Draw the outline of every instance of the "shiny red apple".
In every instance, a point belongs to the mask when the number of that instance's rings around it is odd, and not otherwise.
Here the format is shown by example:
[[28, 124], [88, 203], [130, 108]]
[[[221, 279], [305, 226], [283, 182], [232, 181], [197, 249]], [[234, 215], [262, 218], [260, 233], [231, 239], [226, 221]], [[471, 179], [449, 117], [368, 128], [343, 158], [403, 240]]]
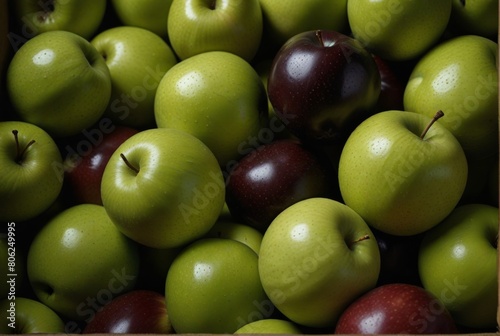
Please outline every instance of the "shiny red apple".
[[269, 99], [277, 115], [295, 136], [304, 141], [317, 143], [334, 142], [343, 142], [359, 123], [372, 114], [380, 93], [381, 81], [378, 68], [372, 56], [358, 40], [338, 32], [326, 30], [315, 30], [297, 34], [288, 40], [274, 57], [268, 80], [268, 91]]
[[257, 229], [262, 232], [266, 230], [273, 219], [282, 211], [289, 206], [303, 199], [314, 197], [327, 197], [333, 195], [334, 185], [332, 177], [334, 173], [328, 169], [328, 165], [317, 156], [314, 152], [299, 141], [290, 139], [282, 139], [264, 145], [242, 158], [231, 172], [227, 180], [226, 195], [226, 203], [232, 216]]
[[422, 287], [409, 284], [395, 284], [383, 285], [375, 288], [366, 293], [349, 305], [339, 318], [335, 330], [335, 334], [444, 334], [459, 333], [452, 317], [441, 301]]
[[64, 165], [65, 173], [65, 187], [73, 196], [77, 203], [88, 203], [102, 205], [100, 186], [104, 169], [110, 157], [119, 145], [120, 145], [127, 139], [139, 131], [129, 127], [114, 125], [110, 124], [108, 128], [102, 127], [97, 127], [90, 130], [85, 130], [77, 137], [68, 143], [63, 147], [62, 151], [66, 153]]
[[133, 290], [117, 297], [112, 300], [96, 313], [92, 320], [88, 322], [83, 331], [84, 334], [95, 333], [105, 333], [112, 334], [116, 333], [139, 334], [169, 334], [174, 333], [168, 315], [164, 296], [158, 292], [146, 290]]

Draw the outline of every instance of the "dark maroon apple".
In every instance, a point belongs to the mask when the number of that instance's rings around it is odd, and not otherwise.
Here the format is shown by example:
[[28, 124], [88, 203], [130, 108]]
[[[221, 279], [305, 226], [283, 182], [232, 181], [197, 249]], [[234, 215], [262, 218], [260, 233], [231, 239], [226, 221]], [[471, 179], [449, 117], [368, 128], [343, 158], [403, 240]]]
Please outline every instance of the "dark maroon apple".
[[240, 220], [262, 232], [266, 230], [273, 219], [282, 211], [289, 206], [303, 199], [314, 197], [327, 197], [333, 195], [333, 182], [331, 176], [336, 176], [329, 170], [327, 165], [311, 150], [297, 140], [287, 139], [282, 139], [264, 145], [241, 159], [228, 176], [226, 192], [226, 203], [231, 214], [235, 219]]
[[338, 32], [325, 30], [317, 30], [300, 33], [291, 38], [283, 45], [274, 58], [268, 80], [268, 91], [269, 99], [277, 115], [295, 136], [304, 141], [317, 143], [334, 142], [343, 142], [359, 123], [371, 115], [378, 100], [381, 84], [380, 75], [376, 64], [372, 56], [358, 40]]
[[91, 321], [87, 323], [83, 331], [84, 334], [104, 333], [115, 334], [113, 333], [142, 334], [154, 333], [157, 334], [165, 334], [174, 333], [168, 315], [164, 296], [154, 291], [144, 290], [133, 290], [117, 297], [112, 300], [96, 313]]
[[396, 236], [385, 233], [372, 228], [373, 233], [378, 243], [380, 253], [381, 265], [378, 281], [378, 286], [391, 283], [404, 283], [416, 285], [421, 285], [418, 269], [418, 254], [419, 248], [423, 235], [405, 236]]
[[390, 110], [404, 110], [404, 105], [403, 100], [405, 87], [399, 76], [395, 72], [395, 66], [387, 61], [376, 55], [373, 56], [379, 70], [381, 81], [381, 88], [379, 97], [375, 109], [378, 112]]
[[64, 164], [65, 174], [65, 187], [73, 196], [77, 203], [88, 203], [102, 205], [101, 194], [100, 189], [102, 176], [106, 165], [110, 157], [119, 145], [120, 145], [127, 139], [139, 131], [129, 127], [113, 125], [107, 132], [102, 128], [96, 128], [89, 131], [85, 131], [75, 139], [64, 146], [63, 151], [67, 153]]
[[444, 334], [459, 333], [455, 323], [450, 314], [441, 301], [422, 287], [408, 284], [387, 284], [375, 288], [366, 293], [349, 305], [340, 317], [335, 328], [335, 334]]

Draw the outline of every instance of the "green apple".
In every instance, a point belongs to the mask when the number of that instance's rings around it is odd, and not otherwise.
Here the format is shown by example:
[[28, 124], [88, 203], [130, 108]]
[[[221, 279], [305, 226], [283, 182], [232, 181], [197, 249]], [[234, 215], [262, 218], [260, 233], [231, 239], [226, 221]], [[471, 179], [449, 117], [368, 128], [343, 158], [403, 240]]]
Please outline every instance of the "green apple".
[[104, 58], [109, 69], [112, 83], [112, 91], [109, 104], [105, 115], [116, 123], [139, 129], [151, 128], [155, 126], [154, 109], [154, 100], [157, 88], [163, 76], [178, 61], [170, 47], [164, 40], [154, 33], [142, 28], [127, 26], [118, 26], [101, 32], [91, 40], [92, 44]]
[[38, 216], [52, 205], [61, 192], [64, 178], [62, 170], [57, 168], [62, 166], [62, 159], [59, 149], [51, 136], [38, 126], [20, 121], [5, 121], [0, 123], [0, 165], [1, 169], [0, 180], [0, 221], [24, 221]]
[[347, 10], [349, 23], [353, 36], [360, 41], [373, 53], [385, 59], [399, 61], [415, 59], [424, 53], [437, 42], [444, 32], [449, 22], [452, 6], [452, 0], [380, 0], [376, 1], [368, 0], [349, 0]]
[[97, 122], [104, 112], [109, 101], [111, 92], [111, 82], [109, 70], [104, 60], [95, 48], [81, 36], [65, 31], [52, 31], [38, 35], [31, 39], [17, 51], [9, 65], [7, 76], [7, 87], [13, 107], [19, 115], [22, 120], [39, 126], [54, 136], [60, 137], [74, 135]]
[[203, 141], [215, 155], [221, 166], [226, 166], [232, 161], [238, 159], [252, 149], [252, 139], [259, 141], [260, 132], [268, 117], [267, 95], [260, 77], [251, 65], [241, 58], [228, 52], [215, 51], [200, 54], [180, 62], [174, 66], [165, 74], [158, 87], [155, 102], [155, 116], [157, 126], [161, 128], [167, 127], [181, 130], [191, 134]]
[[369, 225], [383, 232], [395, 235], [407, 236], [419, 234], [435, 226], [447, 216], [455, 207], [463, 194], [467, 181], [468, 167], [465, 155], [456, 138], [439, 122], [448, 117], [437, 113], [432, 119], [418, 113], [405, 111], [384, 111], [371, 116], [358, 126], [348, 139], [340, 156], [338, 177], [340, 190], [345, 203], [361, 215]]
[[173, 0], [111, 0], [114, 9], [121, 22], [126, 26], [133, 26], [146, 29], [154, 33], [163, 38], [167, 38], [168, 34], [167, 23], [170, 7]]
[[167, 309], [173, 327], [177, 333], [233, 333], [242, 326], [255, 320], [266, 318], [274, 308], [267, 298], [260, 282], [258, 268], [258, 255], [247, 246], [232, 239], [207, 238], [196, 241], [186, 247], [175, 259], [168, 272], [165, 285], [165, 293]]
[[234, 334], [290, 334], [288, 335], [302, 334], [302, 332], [297, 325], [292, 322], [286, 320], [276, 319], [263, 319], [257, 321], [251, 322], [243, 326], [237, 330]]
[[458, 206], [444, 221], [424, 235], [419, 252], [419, 272], [423, 286], [441, 300], [452, 315], [457, 324], [474, 328], [496, 328], [496, 320], [498, 297], [497, 248], [498, 242], [498, 224], [499, 214], [498, 207], [475, 203]]
[[423, 56], [414, 67], [406, 86], [404, 94], [404, 109], [432, 117], [433, 111], [441, 110], [448, 116], [440, 121], [443, 125], [453, 133], [462, 146], [468, 159], [472, 160], [498, 154], [498, 57], [498, 44], [488, 39], [478, 36], [469, 35], [456, 37], [438, 45]]
[[79, 204], [61, 212], [53, 218], [38, 232], [29, 248], [27, 260], [27, 269], [28, 277], [34, 292], [38, 299], [59, 314], [74, 321], [90, 321], [100, 307], [109, 302], [114, 297], [134, 288], [137, 279], [139, 267], [139, 258], [137, 245], [121, 233], [113, 223], [102, 206], [91, 204]]
[[452, 0], [452, 10], [450, 20], [450, 28], [454, 31], [461, 35], [470, 34], [483, 36], [496, 39], [498, 32], [499, 8], [499, 4], [498, 0]]
[[185, 132], [170, 128], [155, 128], [140, 132], [129, 138], [119, 146], [109, 160], [102, 177], [101, 190], [103, 205], [116, 226], [127, 236], [144, 245], [155, 248], [173, 248], [189, 243], [207, 233], [217, 220], [225, 201], [225, 185], [221, 169], [214, 155], [205, 144], [195, 137]]
[[259, 255], [259, 272], [263, 287], [271, 301], [291, 322], [310, 327], [332, 327], [342, 312], [352, 300], [376, 285], [380, 270], [380, 256], [376, 239], [366, 222], [354, 211], [343, 203], [328, 198], [310, 198], [294, 204], [283, 211], [272, 222], [264, 234]]
[[292, 0], [260, 0], [264, 20], [264, 30], [263, 45], [273, 51], [279, 49], [287, 40], [296, 35], [306, 31], [320, 29], [344, 32], [348, 31], [347, 10], [347, 0], [303, 0], [299, 2]]
[[247, 61], [251, 61], [258, 51], [262, 36], [263, 24], [262, 11], [258, 0], [197, 0], [193, 1], [173, 0], [168, 15], [168, 34], [171, 45], [179, 58], [183, 60], [198, 54], [210, 51], [223, 51], [232, 53], [241, 57]]
[[0, 301], [0, 308], [2, 319], [2, 323], [0, 323], [0, 334], [30, 334], [39, 333], [60, 334], [65, 333], [65, 325], [62, 319], [52, 309], [40, 302], [35, 300], [23, 297], [17, 297], [10, 299], [4, 299]]
[[207, 234], [204, 236], [207, 238], [219, 238], [232, 239], [240, 242], [246, 245], [252, 249], [257, 255], [259, 252], [263, 236], [261, 232], [252, 227], [248, 225], [233, 221], [229, 220], [218, 219], [217, 221]]
[[17, 0], [11, 2], [14, 7], [15, 19], [19, 21], [25, 27], [22, 31], [28, 31], [35, 36], [45, 32], [58, 30], [69, 31], [88, 39], [97, 31], [103, 19], [106, 8], [107, 0], [94, 0], [90, 1], [70, 0], [52, 0], [48, 1], [32, 0]]

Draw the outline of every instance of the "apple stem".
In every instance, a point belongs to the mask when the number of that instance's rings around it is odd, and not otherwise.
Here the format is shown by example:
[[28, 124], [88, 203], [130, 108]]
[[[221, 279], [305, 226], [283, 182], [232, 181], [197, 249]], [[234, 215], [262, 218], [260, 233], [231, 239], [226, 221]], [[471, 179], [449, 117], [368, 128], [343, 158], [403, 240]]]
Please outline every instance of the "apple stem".
[[35, 142], [35, 140], [31, 140], [25, 147], [21, 152], [19, 143], [18, 134], [18, 130], [13, 130], [12, 132], [14, 136], [16, 144], [16, 163], [21, 164], [25, 154], [28, 148], [32, 146]]
[[437, 111], [433, 118], [427, 126], [423, 131], [421, 135], [420, 134], [420, 139], [422, 139], [423, 140], [426, 134], [432, 125], [439, 119], [444, 116], [444, 113], [440, 110], [438, 111]]
[[131, 169], [137, 174], [139, 173], [139, 169], [138, 169], [130, 163], [123, 153], [120, 153], [120, 156], [128, 167]]
[[215, 10], [216, 8], [216, 0], [212, 0], [209, 6], [209, 7], [211, 10]]
[[369, 235], [365, 235], [361, 237], [354, 241], [350, 242], [349, 246], [348, 244], [349, 249], [351, 249], [353, 245], [359, 242], [370, 239], [370, 236]]
[[315, 33], [316, 37], [317, 37], [321, 44], [322, 45], [324, 45], [323, 39], [322, 37], [321, 30], [317, 30]]

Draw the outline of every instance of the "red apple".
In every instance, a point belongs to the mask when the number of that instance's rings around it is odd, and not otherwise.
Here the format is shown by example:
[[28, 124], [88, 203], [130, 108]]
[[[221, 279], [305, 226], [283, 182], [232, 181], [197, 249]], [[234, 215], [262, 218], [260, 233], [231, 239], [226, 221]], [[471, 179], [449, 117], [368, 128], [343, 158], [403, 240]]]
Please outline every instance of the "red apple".
[[83, 331], [84, 334], [95, 333], [110, 333], [145, 334], [149, 333], [162, 334], [174, 333], [168, 315], [164, 296], [158, 292], [146, 290], [133, 290], [117, 297], [112, 300], [96, 313], [94, 317], [85, 327]]
[[65, 161], [65, 187], [73, 196], [77, 203], [88, 203], [102, 205], [100, 186], [102, 177], [106, 165], [110, 157], [119, 145], [127, 139], [138, 132], [138, 130], [128, 127], [109, 124], [108, 127], [103, 127], [101, 122], [101, 127], [97, 127], [90, 130], [85, 130], [68, 144], [66, 144], [62, 150], [67, 153]]
[[320, 142], [343, 142], [359, 123], [372, 114], [380, 93], [381, 81], [378, 68], [372, 56], [359, 41], [338, 32], [325, 30], [317, 30], [300, 33], [289, 39], [280, 49], [273, 60], [268, 80], [268, 91], [269, 99], [277, 115], [295, 136], [305, 141]]
[[314, 197], [327, 197], [333, 195], [334, 185], [329, 176], [335, 176], [313, 151], [298, 141], [290, 139], [282, 139], [264, 145], [242, 158], [233, 169], [227, 179], [226, 198], [227, 207], [233, 217], [263, 232], [267, 229], [272, 220], [282, 211], [289, 206], [303, 199]]
[[450, 314], [442, 303], [433, 295], [421, 287], [409, 284], [402, 284], [397, 283], [383, 285], [375, 288], [366, 293], [349, 305], [340, 317], [335, 328], [335, 334], [445, 334], [458, 333], [458, 330]]

